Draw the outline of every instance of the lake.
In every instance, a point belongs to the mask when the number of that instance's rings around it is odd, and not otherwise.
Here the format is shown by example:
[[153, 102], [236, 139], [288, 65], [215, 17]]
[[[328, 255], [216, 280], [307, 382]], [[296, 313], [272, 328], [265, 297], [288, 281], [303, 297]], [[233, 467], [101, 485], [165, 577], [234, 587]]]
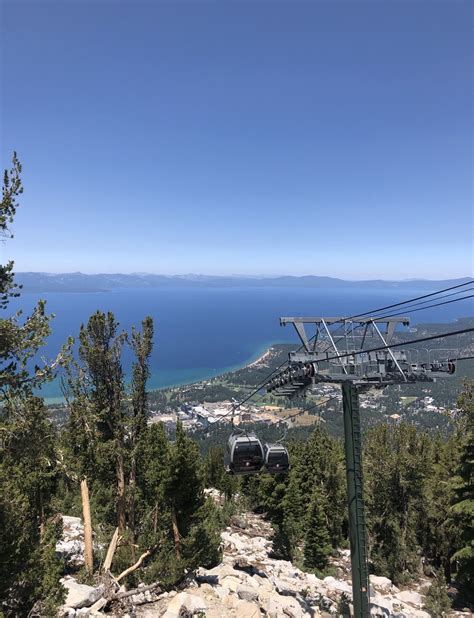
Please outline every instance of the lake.
[[[52, 323], [53, 331], [43, 355], [49, 358], [54, 356], [69, 335], [77, 336], [80, 327], [95, 310], [112, 311], [124, 329], [129, 331], [132, 325], [139, 326], [146, 314], [153, 317], [155, 325], [155, 342], [151, 363], [151, 378], [148, 387], [155, 389], [204, 379], [244, 365], [258, 357], [268, 346], [280, 342], [298, 342], [293, 327], [279, 327], [280, 316], [320, 315], [325, 316], [352, 315], [428, 293], [425, 284], [419, 291], [412, 286], [405, 289], [401, 283], [399, 287], [357, 287], [328, 289], [302, 288], [209, 288], [197, 287], [177, 288], [123, 289], [108, 292], [24, 294], [10, 303], [9, 314], [18, 307], [29, 313], [38, 297], [47, 300], [47, 312], [57, 314]], [[474, 306], [470, 300], [413, 313], [412, 325], [423, 322], [448, 322], [460, 317], [474, 316]], [[61, 395], [58, 383], [51, 383], [42, 389], [43, 396], [50, 400]], [[127, 370], [130, 366], [131, 354], [127, 353], [125, 363]]]

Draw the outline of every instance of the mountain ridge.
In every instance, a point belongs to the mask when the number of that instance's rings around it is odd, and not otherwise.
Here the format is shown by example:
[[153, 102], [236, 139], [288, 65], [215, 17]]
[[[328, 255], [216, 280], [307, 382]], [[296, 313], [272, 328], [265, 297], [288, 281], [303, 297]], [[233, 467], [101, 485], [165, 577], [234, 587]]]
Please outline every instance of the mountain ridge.
[[322, 289], [348, 287], [380, 287], [428, 289], [435, 289], [474, 281], [473, 277], [467, 277], [435, 280], [423, 279], [387, 280], [381, 279], [349, 280], [333, 277], [317, 275], [293, 276], [289, 275], [256, 277], [239, 275], [235, 276], [222, 276], [190, 274], [186, 275], [130, 274], [113, 273], [109, 274], [86, 274], [79, 272], [55, 274], [50, 272], [17, 272], [16, 279], [17, 283], [23, 285], [23, 292], [102, 292], [128, 288], [189, 287], [215, 287], [219, 288], [234, 287], [260, 288], [271, 287], [306, 287]]

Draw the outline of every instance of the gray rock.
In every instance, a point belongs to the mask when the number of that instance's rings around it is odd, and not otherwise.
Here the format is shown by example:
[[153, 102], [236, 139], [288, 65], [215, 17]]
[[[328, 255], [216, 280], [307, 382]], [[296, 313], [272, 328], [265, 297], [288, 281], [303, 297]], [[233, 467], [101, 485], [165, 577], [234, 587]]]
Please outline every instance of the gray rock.
[[63, 524], [63, 530], [62, 539], [56, 543], [56, 552], [60, 558], [64, 560], [68, 566], [82, 566], [84, 563], [84, 530], [82, 522], [79, 517], [66, 516], [62, 516]]
[[238, 585], [236, 592], [238, 597], [243, 600], [252, 602], [257, 601], [259, 596], [257, 588], [252, 587], [244, 585]]
[[376, 593], [377, 594], [372, 595], [370, 601], [370, 615], [377, 616], [389, 617], [393, 615], [393, 605], [391, 601]]
[[66, 590], [66, 597], [64, 606], [76, 609], [84, 607], [88, 607], [95, 603], [102, 595], [104, 589], [100, 588], [95, 588], [91, 586], [80, 584], [72, 578], [67, 577], [62, 579], [61, 582]]
[[395, 597], [405, 603], [412, 605], [417, 609], [421, 609], [423, 605], [423, 598], [418, 592], [410, 591], [406, 590], [406, 591], [399, 592]]
[[236, 605], [235, 610], [235, 618], [260, 618], [262, 614], [259, 607], [256, 603], [252, 603], [247, 601], [241, 601]]
[[222, 600], [228, 596], [229, 596], [230, 592], [228, 589], [222, 586], [218, 585], [214, 589], [215, 594]]
[[184, 613], [185, 609], [191, 615], [200, 611], [205, 612], [207, 605], [204, 599], [197, 595], [185, 592], [181, 592], [174, 597], [168, 606], [167, 611], [163, 614], [163, 618], [179, 618], [180, 614]]
[[391, 580], [388, 578], [374, 575], [370, 575], [369, 578], [370, 584], [374, 590], [384, 593], [389, 593], [392, 589], [393, 585]]
[[303, 614], [303, 609], [296, 599], [292, 597], [277, 595], [279, 594], [271, 594], [268, 598], [268, 600], [264, 609], [268, 617], [269, 618], [280, 618], [285, 615], [291, 618], [302, 618]]

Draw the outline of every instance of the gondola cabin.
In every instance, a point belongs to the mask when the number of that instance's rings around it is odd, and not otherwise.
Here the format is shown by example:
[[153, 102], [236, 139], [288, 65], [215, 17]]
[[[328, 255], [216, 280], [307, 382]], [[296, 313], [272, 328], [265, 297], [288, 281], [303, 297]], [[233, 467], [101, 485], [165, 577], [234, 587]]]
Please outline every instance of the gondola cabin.
[[259, 438], [253, 433], [247, 434], [243, 434], [233, 433], [229, 438], [227, 446], [226, 457], [227, 469], [231, 474], [242, 475], [246, 475], [258, 473], [261, 469], [264, 463], [264, 453], [262, 444]]
[[289, 472], [290, 466], [289, 457], [287, 449], [281, 444], [265, 444], [264, 449], [265, 462], [264, 463], [266, 470], [271, 474], [283, 474]]

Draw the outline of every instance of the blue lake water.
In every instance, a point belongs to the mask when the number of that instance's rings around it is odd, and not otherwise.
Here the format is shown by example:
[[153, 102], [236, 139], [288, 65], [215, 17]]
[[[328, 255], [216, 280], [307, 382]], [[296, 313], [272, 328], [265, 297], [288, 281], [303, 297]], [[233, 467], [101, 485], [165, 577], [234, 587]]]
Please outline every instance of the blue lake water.
[[[427, 293], [426, 287], [419, 289], [399, 287], [318, 289], [312, 288], [180, 288], [126, 289], [94, 293], [64, 293], [24, 294], [10, 304], [9, 312], [20, 307], [26, 313], [31, 311], [38, 297], [46, 299], [48, 313], [57, 314], [52, 323], [53, 332], [43, 353], [48, 358], [52, 358], [69, 335], [77, 336], [80, 327], [95, 310], [112, 311], [124, 329], [129, 331], [132, 325], [138, 326], [146, 315], [152, 316], [155, 324], [155, 342], [151, 363], [150, 389], [159, 388], [204, 379], [243, 365], [254, 359], [272, 344], [280, 342], [297, 342], [293, 327], [279, 327], [280, 316], [318, 315], [328, 316], [360, 313]], [[412, 314], [412, 325], [423, 322], [449, 322], [459, 317], [474, 316], [474, 307], [471, 300], [433, 308]], [[42, 394], [49, 399], [60, 396], [60, 388], [56, 382], [43, 387]], [[131, 355], [126, 354], [126, 368], [130, 367]]]

